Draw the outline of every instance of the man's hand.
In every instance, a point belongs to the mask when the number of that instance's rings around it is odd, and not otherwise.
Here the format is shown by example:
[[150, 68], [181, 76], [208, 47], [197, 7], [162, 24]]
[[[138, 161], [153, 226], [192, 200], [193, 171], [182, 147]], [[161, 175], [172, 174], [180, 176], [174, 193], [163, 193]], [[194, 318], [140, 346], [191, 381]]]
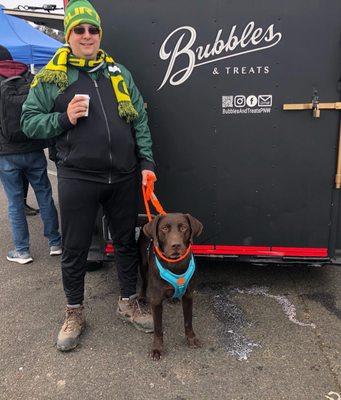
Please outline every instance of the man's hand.
[[78, 97], [74, 97], [69, 103], [67, 109], [67, 114], [71, 124], [76, 125], [77, 123], [78, 118], [84, 117], [86, 115], [87, 111], [87, 102], [84, 98]]
[[142, 170], [142, 183], [150, 192], [154, 191], [154, 184], [157, 179], [157, 178], [154, 172], [150, 170]]

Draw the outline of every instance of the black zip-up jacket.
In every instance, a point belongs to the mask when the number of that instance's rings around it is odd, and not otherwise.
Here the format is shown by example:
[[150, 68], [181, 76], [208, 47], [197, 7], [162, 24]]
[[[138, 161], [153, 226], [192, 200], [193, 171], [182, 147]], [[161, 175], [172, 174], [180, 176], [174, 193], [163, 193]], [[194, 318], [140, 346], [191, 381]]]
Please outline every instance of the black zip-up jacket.
[[[120, 66], [125, 73], [125, 78], [134, 92], [134, 101], [138, 102], [140, 116], [133, 124], [129, 124], [118, 115], [117, 100], [110, 80], [103, 70], [99, 71], [95, 81], [92, 74], [78, 70], [76, 80], [74, 72], [70, 67], [70, 84], [62, 93], [58, 93], [52, 84], [39, 83], [37, 87], [33, 87], [23, 108], [22, 125], [26, 134], [31, 137], [53, 137], [56, 141], [58, 172], [59, 177], [83, 179], [106, 183], [111, 183], [123, 180], [135, 173], [139, 162], [141, 169], [154, 170], [154, 164], [151, 151], [151, 141], [145, 110], [140, 108], [143, 101], [132, 80], [131, 76], [124, 67]], [[89, 117], [78, 118], [76, 126], [71, 124], [67, 115], [67, 107], [75, 94], [88, 94], [90, 98]]]

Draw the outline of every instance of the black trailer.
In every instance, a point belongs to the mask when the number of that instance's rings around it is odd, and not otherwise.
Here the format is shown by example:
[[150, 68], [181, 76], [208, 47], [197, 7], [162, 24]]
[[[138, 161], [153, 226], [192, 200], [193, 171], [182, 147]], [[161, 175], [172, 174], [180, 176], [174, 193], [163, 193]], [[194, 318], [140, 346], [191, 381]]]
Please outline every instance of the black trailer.
[[338, 163], [340, 123], [341, 0], [298, 0], [294, 1], [266, 0], [256, 2], [249, 0], [186, 0], [118, 0], [113, 3], [102, 0], [94, 0], [94, 4], [102, 18], [104, 33], [102, 47], [131, 70], [147, 104], [158, 172], [156, 191], [166, 210], [189, 212], [201, 220], [205, 227], [204, 233], [194, 248], [197, 255], [230, 257], [257, 262], [301, 262], [311, 264], [323, 264], [333, 259], [341, 247], [340, 198], [335, 182]]

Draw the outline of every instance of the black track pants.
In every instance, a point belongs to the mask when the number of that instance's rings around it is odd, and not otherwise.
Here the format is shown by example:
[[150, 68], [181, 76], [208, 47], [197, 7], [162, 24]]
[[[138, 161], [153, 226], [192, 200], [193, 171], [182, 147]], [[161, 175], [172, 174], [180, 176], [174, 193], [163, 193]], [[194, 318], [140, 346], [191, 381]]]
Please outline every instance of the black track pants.
[[84, 298], [84, 280], [86, 269], [86, 263], [88, 251], [91, 244], [93, 229], [100, 204], [103, 205], [104, 212], [108, 220], [112, 225], [112, 232], [118, 276], [122, 297], [128, 297], [136, 292], [137, 275], [139, 258], [135, 238], [135, 228], [137, 220], [138, 206], [138, 184], [137, 179], [135, 175], [127, 180], [112, 184], [105, 184], [96, 182], [74, 179], [58, 178], [58, 188], [61, 222], [63, 250], [62, 259], [62, 275], [65, 294], [69, 305], [82, 303]]

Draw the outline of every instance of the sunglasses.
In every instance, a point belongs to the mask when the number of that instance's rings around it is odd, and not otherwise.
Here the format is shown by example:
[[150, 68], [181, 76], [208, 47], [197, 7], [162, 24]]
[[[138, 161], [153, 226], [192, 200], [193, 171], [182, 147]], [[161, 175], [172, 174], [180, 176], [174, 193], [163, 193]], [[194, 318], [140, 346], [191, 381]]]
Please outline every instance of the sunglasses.
[[83, 26], [77, 26], [73, 28], [73, 32], [78, 35], [83, 35], [87, 30], [90, 35], [97, 35], [100, 33], [100, 29], [94, 26], [90, 26], [87, 28]]

